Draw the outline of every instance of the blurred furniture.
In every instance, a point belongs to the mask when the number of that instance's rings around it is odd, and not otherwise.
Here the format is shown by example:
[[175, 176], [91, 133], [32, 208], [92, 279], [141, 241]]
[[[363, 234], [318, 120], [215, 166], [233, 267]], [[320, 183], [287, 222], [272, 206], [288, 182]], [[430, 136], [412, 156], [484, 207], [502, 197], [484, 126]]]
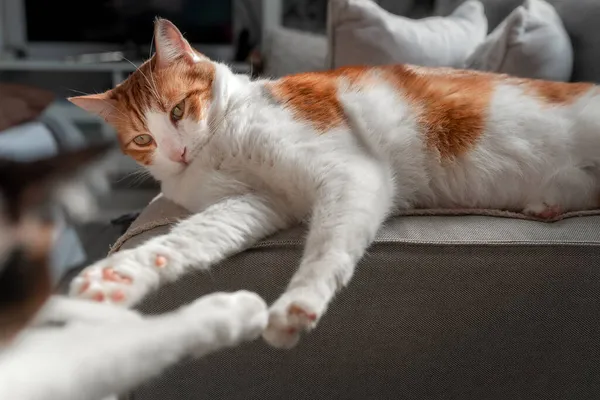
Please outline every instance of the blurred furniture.
[[[49, 108], [33, 120], [22, 123], [0, 131], [0, 157], [17, 160], [31, 160], [50, 156], [65, 150], [77, 148], [85, 145], [85, 140], [78, 129], [51, 108]], [[51, 255], [50, 265], [54, 281], [58, 282], [64, 274], [74, 267], [78, 266], [86, 260], [86, 255], [84, 249], [75, 229], [65, 218], [64, 212], [58, 208], [54, 211], [58, 230], [56, 243]]]

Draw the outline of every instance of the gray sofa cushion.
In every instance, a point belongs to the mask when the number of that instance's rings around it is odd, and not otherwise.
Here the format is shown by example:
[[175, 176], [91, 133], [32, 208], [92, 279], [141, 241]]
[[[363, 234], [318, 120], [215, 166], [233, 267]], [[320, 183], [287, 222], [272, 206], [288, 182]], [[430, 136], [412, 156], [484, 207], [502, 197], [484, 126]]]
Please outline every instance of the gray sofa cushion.
[[[600, 1], [596, 0], [546, 0], [555, 7], [563, 22], [572, 42], [574, 54], [572, 81], [588, 81], [600, 83], [600, 35], [597, 28], [600, 17]], [[484, 6], [489, 25], [489, 30], [493, 29], [519, 5], [523, 3], [523, 0], [481, 0]], [[466, 0], [436, 0], [435, 15], [449, 15], [455, 7]]]
[[569, 81], [572, 73], [573, 59], [573, 52], [569, 37], [565, 30], [561, 20], [552, 5], [543, 0], [526, 0], [524, 4], [516, 8], [486, 39], [467, 60], [464, 67], [468, 69], [474, 69], [492, 72], [503, 73], [519, 77], [560, 81]]
[[[381, 231], [348, 288], [340, 293], [314, 332], [304, 338], [295, 350], [278, 351], [259, 341], [178, 366], [132, 393], [131, 400], [259, 399], [263, 400], [366, 399], [545, 399], [591, 399], [600, 396], [600, 375], [595, 372], [600, 354], [598, 323], [600, 302], [600, 215], [581, 216], [550, 223], [486, 216], [408, 216], [391, 219]], [[300, 261], [303, 243], [303, 227], [277, 234], [212, 269], [210, 273], [194, 273], [148, 297], [139, 308], [148, 313], [165, 312], [206, 293], [243, 288], [256, 291], [270, 303], [280, 295]], [[114, 250], [133, 247], [155, 235], [167, 232], [169, 225], [187, 212], [164, 200], [157, 200], [140, 216], [127, 240], [118, 242]]]
[[328, 22], [327, 26], [329, 42], [328, 67], [333, 68], [350, 65], [363, 64], [376, 65], [396, 63], [402, 63], [432, 66], [459, 67], [484, 39], [487, 31], [487, 22], [480, 1], [471, 0], [459, 7], [448, 17], [431, 17], [416, 20], [391, 14], [371, 0], [333, 0], [328, 3]]

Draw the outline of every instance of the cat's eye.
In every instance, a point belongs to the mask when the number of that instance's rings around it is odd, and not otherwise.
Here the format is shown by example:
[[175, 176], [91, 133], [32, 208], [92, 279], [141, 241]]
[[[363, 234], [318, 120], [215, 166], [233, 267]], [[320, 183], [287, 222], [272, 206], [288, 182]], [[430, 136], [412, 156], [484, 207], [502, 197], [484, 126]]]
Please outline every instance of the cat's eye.
[[152, 137], [150, 135], [146, 134], [142, 134], [135, 137], [133, 140], [134, 143], [139, 146], [146, 146], [150, 145], [153, 141]]
[[176, 105], [171, 111], [171, 118], [173, 121], [177, 121], [181, 120], [184, 114], [185, 108], [185, 106], [184, 101], [182, 101]]

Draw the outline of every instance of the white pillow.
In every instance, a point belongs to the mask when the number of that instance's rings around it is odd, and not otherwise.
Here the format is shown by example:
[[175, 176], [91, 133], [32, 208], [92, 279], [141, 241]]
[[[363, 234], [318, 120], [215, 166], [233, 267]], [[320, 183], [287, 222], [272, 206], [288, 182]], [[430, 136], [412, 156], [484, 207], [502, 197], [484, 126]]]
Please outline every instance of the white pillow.
[[573, 65], [573, 51], [570, 39], [557, 12], [552, 5], [542, 0], [526, 0], [523, 6], [517, 8], [489, 35], [485, 42], [478, 47], [465, 63], [465, 68], [502, 73], [520, 77], [561, 81], [570, 81]]
[[462, 4], [448, 17], [437, 16], [414, 20], [389, 13], [370, 0], [329, 0], [328, 35], [329, 40], [328, 59], [328, 67], [334, 68], [346, 65], [366, 64], [373, 65], [404, 63], [428, 66], [458, 67], [463, 65], [468, 56], [483, 42], [487, 34], [487, 23], [482, 4], [475, 0], [470, 0]]

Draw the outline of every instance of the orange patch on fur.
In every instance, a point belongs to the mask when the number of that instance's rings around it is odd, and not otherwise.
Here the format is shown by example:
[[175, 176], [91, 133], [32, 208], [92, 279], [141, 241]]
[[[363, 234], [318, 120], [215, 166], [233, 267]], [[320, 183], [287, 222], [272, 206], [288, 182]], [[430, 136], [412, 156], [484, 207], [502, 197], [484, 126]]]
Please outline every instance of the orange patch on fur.
[[496, 80], [494, 75], [461, 70], [426, 68], [414, 68], [402, 65], [382, 67], [390, 81], [397, 87], [401, 94], [405, 98], [414, 106], [420, 128], [425, 135], [428, 148], [438, 151], [441, 158], [452, 158], [465, 153], [475, 145], [484, 131], [489, 106]]
[[337, 96], [339, 78], [346, 78], [350, 84], [355, 84], [364, 79], [364, 75], [368, 68], [360, 67], [346, 67], [330, 71], [302, 73], [285, 77], [267, 85], [274, 98], [292, 111], [295, 118], [311, 122], [317, 131], [322, 132], [340, 126], [345, 123], [343, 108]]
[[519, 79], [514, 79], [515, 84], [523, 87], [526, 93], [537, 97], [551, 105], [570, 105], [583, 95], [591, 90], [595, 85], [591, 83], [575, 83], [548, 81], [541, 80]]

